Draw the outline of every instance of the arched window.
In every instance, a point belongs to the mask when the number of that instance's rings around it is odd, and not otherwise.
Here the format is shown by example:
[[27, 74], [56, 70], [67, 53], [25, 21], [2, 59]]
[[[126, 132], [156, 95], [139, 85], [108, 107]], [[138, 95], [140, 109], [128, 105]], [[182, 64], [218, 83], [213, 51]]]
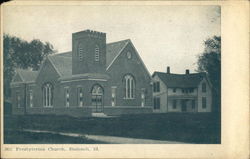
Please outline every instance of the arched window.
[[44, 83], [43, 90], [43, 101], [44, 107], [52, 107], [53, 105], [53, 88], [52, 84], [48, 83], [46, 83], [45, 85]]
[[124, 78], [125, 84], [125, 97], [126, 99], [130, 99], [135, 98], [135, 82], [134, 78], [130, 75], [126, 75]]
[[99, 61], [99, 48], [97, 44], [95, 47], [95, 61]]
[[77, 52], [78, 50], [78, 57], [81, 62], [83, 59], [83, 55], [84, 57], [83, 53], [84, 55], [83, 50], [83, 44], [81, 43], [79, 43], [78, 48]]

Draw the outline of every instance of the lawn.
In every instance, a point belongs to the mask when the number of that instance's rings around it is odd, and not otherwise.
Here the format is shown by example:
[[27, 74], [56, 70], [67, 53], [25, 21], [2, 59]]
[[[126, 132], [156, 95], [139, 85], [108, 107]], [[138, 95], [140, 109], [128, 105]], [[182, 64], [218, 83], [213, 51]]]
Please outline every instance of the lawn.
[[[6, 130], [11, 130], [20, 131], [23, 129], [30, 129], [45, 130], [65, 132], [78, 133], [97, 135], [117, 136], [147, 139], [162, 140], [195, 143], [213, 144], [220, 143], [220, 122], [216, 115], [211, 113], [201, 113], [197, 114], [189, 113], [167, 113], [162, 114], [151, 114], [129, 115], [111, 118], [95, 118], [91, 117], [81, 118], [77, 118], [66, 116], [44, 115], [9, 116], [5, 116], [4, 126]], [[10, 142], [11, 137], [6, 137], [11, 134], [6, 133], [5, 136], [5, 143]], [[60, 138], [57, 143], [74, 143], [66, 139], [62, 141]], [[18, 138], [18, 134], [13, 135]], [[84, 142], [88, 144], [88, 141]]]
[[83, 137], [71, 137], [58, 134], [46, 133], [37, 133], [27, 132], [16, 130], [5, 130], [4, 133], [4, 140], [5, 144], [96, 144], [97, 142], [93, 140], [90, 140], [82, 136]]

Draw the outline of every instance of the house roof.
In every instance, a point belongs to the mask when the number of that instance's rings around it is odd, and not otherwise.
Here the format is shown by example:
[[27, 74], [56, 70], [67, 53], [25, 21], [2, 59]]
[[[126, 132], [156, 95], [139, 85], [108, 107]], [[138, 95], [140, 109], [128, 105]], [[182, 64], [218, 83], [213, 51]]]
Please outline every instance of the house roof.
[[[63, 76], [67, 77], [72, 75], [72, 52], [70, 51], [71, 52], [66, 52], [49, 55], [48, 57], [52, 64], [61, 76]], [[117, 41], [119, 42], [108, 43], [106, 46], [106, 66], [109, 66], [112, 62], [122, 50], [130, 40], [128, 38], [127, 40]]]
[[[61, 77], [68, 77], [72, 76], [72, 52], [71, 51], [67, 52], [59, 53], [48, 55], [48, 59], [54, 67], [55, 69]], [[106, 46], [106, 67], [110, 66], [119, 54], [131, 40], [127, 39], [125, 40], [109, 43]], [[22, 79], [22, 81], [26, 82], [31, 81], [35, 81], [36, 78], [38, 74], [38, 71], [32, 71], [28, 70], [18, 69], [17, 71]], [[106, 77], [104, 78], [109, 78], [107, 77]]]
[[21, 78], [23, 82], [31, 82], [35, 81], [36, 77], [37, 77], [38, 71], [34, 71], [21, 69], [17, 69], [16, 71], [19, 75]]
[[200, 73], [182, 74], [162, 73], [164, 72], [154, 72], [153, 76], [158, 75], [159, 78], [167, 85], [167, 87], [187, 88], [189, 88], [197, 87], [198, 86], [202, 79], [206, 78], [206, 73], [204, 72]]

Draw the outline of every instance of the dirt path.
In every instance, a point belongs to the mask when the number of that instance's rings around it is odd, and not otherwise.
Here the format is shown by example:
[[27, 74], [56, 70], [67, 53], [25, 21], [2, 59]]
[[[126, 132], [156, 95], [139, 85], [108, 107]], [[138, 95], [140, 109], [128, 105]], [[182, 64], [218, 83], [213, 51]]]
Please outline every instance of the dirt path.
[[74, 133], [69, 133], [57, 132], [51, 131], [37, 130], [25, 129], [22, 131], [37, 133], [49, 133], [56, 134], [73, 137], [85, 137], [88, 139], [94, 140], [97, 141], [105, 142], [113, 144], [186, 144], [186, 143], [171, 141], [154, 140], [148, 139], [141, 139], [133, 138], [119, 137], [111, 136], [93, 135], [84, 134]]

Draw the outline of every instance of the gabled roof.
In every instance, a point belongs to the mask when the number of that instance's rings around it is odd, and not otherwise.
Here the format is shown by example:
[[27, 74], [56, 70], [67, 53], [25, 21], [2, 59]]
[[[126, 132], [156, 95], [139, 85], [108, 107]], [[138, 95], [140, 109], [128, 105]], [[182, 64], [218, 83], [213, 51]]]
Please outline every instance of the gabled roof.
[[68, 76], [72, 75], [72, 56], [71, 52], [67, 52], [65, 53], [56, 54], [52, 55], [49, 55], [48, 58], [51, 62], [52, 64], [53, 65], [60, 76]]
[[185, 88], [193, 88], [198, 86], [201, 81], [205, 78], [206, 78], [206, 73], [204, 72], [200, 73], [182, 74], [162, 73], [164, 72], [154, 72], [153, 77], [156, 75], [164, 82], [167, 87]]
[[21, 78], [23, 83], [24, 82], [31, 82], [35, 81], [36, 78], [38, 74], [38, 71], [34, 71], [21, 69], [17, 69], [16, 72]]
[[[54, 66], [58, 73], [61, 77], [63, 76], [67, 77], [72, 75], [72, 53], [71, 51], [69, 52], [60, 53], [49, 55], [48, 57], [52, 64]], [[128, 43], [130, 41], [128, 38], [127, 40], [117, 41], [119, 42], [108, 43], [106, 46], [106, 66], [108, 67], [112, 62], [119, 54], [122, 50]]]
[[131, 40], [128, 39], [124, 40], [111, 43], [108, 43], [106, 46], [106, 65], [107, 67], [111, 64], [114, 59], [115, 61], [115, 59], [123, 49], [130, 41]]

